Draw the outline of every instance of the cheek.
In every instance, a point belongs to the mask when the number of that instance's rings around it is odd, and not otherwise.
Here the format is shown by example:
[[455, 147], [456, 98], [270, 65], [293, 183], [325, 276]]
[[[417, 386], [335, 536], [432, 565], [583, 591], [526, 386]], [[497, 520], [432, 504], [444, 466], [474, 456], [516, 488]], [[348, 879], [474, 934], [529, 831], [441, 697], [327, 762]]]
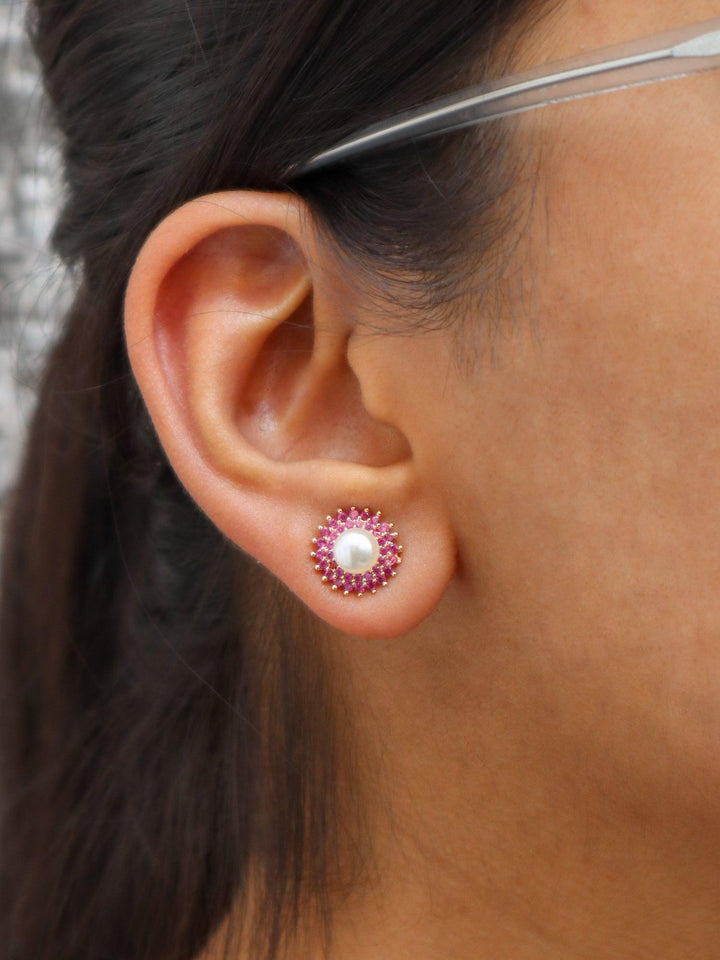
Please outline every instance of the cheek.
[[480, 414], [514, 426], [509, 436], [491, 432], [491, 441], [531, 502], [544, 502], [567, 536], [593, 537], [596, 549], [624, 550], [645, 570], [657, 563], [657, 577], [666, 577], [684, 552], [689, 576], [704, 570], [720, 578], [720, 510], [715, 502], [720, 468], [720, 126], [719, 78], [707, 76], [690, 80], [683, 96], [669, 97], [661, 85], [632, 91], [634, 112], [627, 116], [627, 100], [599, 97], [593, 110], [582, 114], [571, 104], [553, 123], [554, 146], [545, 152], [525, 247], [526, 283], [520, 312], [537, 331], [538, 343], [531, 340], [529, 324], [506, 351], [500, 375], [488, 373], [492, 413], [483, 406]]
[[720, 730], [720, 137], [720, 74], [641, 88], [523, 115], [529, 133], [544, 133], [526, 238], [517, 250], [500, 303], [507, 304], [507, 318], [492, 350], [482, 343], [480, 368], [467, 379], [439, 370], [423, 392], [428, 433], [423, 453], [451, 511], [458, 541], [460, 594], [474, 656], [512, 657], [521, 697], [536, 696], [553, 707], [553, 747], [581, 760], [606, 798], [627, 790], [626, 802], [675, 821], [679, 803], [707, 817], [708, 800], [720, 787], [717, 746]]
[[[612, 790], [618, 781], [614, 761], [625, 763], [628, 784], [645, 775], [649, 795], [667, 797], [669, 783], [697, 783], [700, 808], [706, 784], [720, 785], [715, 744], [720, 730], [720, 235], [720, 178], [699, 177], [712, 161], [720, 172], [720, 149], [693, 162], [688, 179], [672, 179], [663, 164], [651, 170], [649, 158], [631, 154], [623, 168], [606, 169], [606, 177], [575, 184], [569, 171], [548, 220], [533, 221], [524, 274], [527, 283], [513, 313], [520, 319], [514, 336], [497, 341], [498, 363], [485, 362], [470, 380], [444, 375], [428, 394], [428, 425], [438, 424], [427, 446], [437, 478], [451, 506], [479, 649], [493, 637], [517, 637], [532, 676], [554, 691], [573, 724], [578, 747]], [[661, 760], [648, 759], [659, 742], [667, 747]]]

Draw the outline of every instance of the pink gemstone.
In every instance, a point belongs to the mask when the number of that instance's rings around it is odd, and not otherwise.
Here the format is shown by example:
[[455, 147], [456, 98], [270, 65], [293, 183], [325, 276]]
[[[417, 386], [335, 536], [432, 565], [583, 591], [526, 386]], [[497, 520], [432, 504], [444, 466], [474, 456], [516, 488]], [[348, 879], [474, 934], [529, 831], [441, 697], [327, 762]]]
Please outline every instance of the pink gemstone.
[[[379, 589], [380, 585], [387, 586], [401, 560], [397, 544], [398, 533], [393, 530], [391, 524], [382, 518], [379, 511], [373, 514], [369, 508], [339, 510], [323, 525], [319, 526], [313, 549], [315, 566], [321, 573], [326, 584], [349, 594], [353, 592], [358, 595]], [[378, 557], [372, 569], [361, 573], [351, 573], [343, 569], [337, 562], [334, 551], [338, 538], [343, 532], [355, 528], [365, 529], [378, 543]]]

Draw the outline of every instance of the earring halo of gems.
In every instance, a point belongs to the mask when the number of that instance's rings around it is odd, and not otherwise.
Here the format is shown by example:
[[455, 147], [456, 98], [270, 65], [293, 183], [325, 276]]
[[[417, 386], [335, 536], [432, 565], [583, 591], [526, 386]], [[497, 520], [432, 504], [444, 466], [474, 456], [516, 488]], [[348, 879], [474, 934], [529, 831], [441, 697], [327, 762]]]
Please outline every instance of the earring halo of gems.
[[368, 506], [361, 510], [353, 506], [348, 509], [338, 508], [335, 514], [326, 516], [325, 523], [318, 525], [318, 534], [312, 541], [312, 550], [310, 554], [316, 572], [332, 591], [347, 596], [353, 594], [357, 597], [362, 597], [367, 593], [376, 594], [379, 589], [387, 587], [393, 578], [397, 577], [397, 569], [402, 562], [403, 546], [398, 543], [398, 533], [394, 528], [394, 524], [385, 520], [381, 511], [372, 511]]

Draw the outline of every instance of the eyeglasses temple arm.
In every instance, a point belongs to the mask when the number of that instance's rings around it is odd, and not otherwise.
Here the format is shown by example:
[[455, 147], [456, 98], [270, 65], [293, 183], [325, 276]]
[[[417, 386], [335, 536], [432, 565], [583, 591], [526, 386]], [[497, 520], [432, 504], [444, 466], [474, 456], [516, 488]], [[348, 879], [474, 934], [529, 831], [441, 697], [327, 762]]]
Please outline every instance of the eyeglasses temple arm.
[[549, 104], [666, 79], [720, 67], [720, 18], [705, 23], [564, 60], [483, 84], [479, 87], [436, 100], [420, 110], [409, 111], [366, 129], [313, 158], [293, 171], [294, 176], [316, 171], [383, 147], [448, 132]]

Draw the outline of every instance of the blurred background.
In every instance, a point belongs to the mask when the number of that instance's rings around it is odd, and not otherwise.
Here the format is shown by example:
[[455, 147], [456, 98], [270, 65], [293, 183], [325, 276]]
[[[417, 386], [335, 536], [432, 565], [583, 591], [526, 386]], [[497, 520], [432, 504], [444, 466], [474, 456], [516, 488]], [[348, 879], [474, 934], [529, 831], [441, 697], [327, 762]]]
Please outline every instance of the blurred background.
[[49, 236], [61, 199], [61, 182], [59, 174], [59, 152], [40, 93], [39, 77], [25, 34], [26, 3], [19, 0], [0, 0], [0, 511], [17, 463], [26, 425], [34, 403], [33, 380], [56, 334], [57, 324], [70, 293], [70, 282], [59, 262], [48, 248]]

